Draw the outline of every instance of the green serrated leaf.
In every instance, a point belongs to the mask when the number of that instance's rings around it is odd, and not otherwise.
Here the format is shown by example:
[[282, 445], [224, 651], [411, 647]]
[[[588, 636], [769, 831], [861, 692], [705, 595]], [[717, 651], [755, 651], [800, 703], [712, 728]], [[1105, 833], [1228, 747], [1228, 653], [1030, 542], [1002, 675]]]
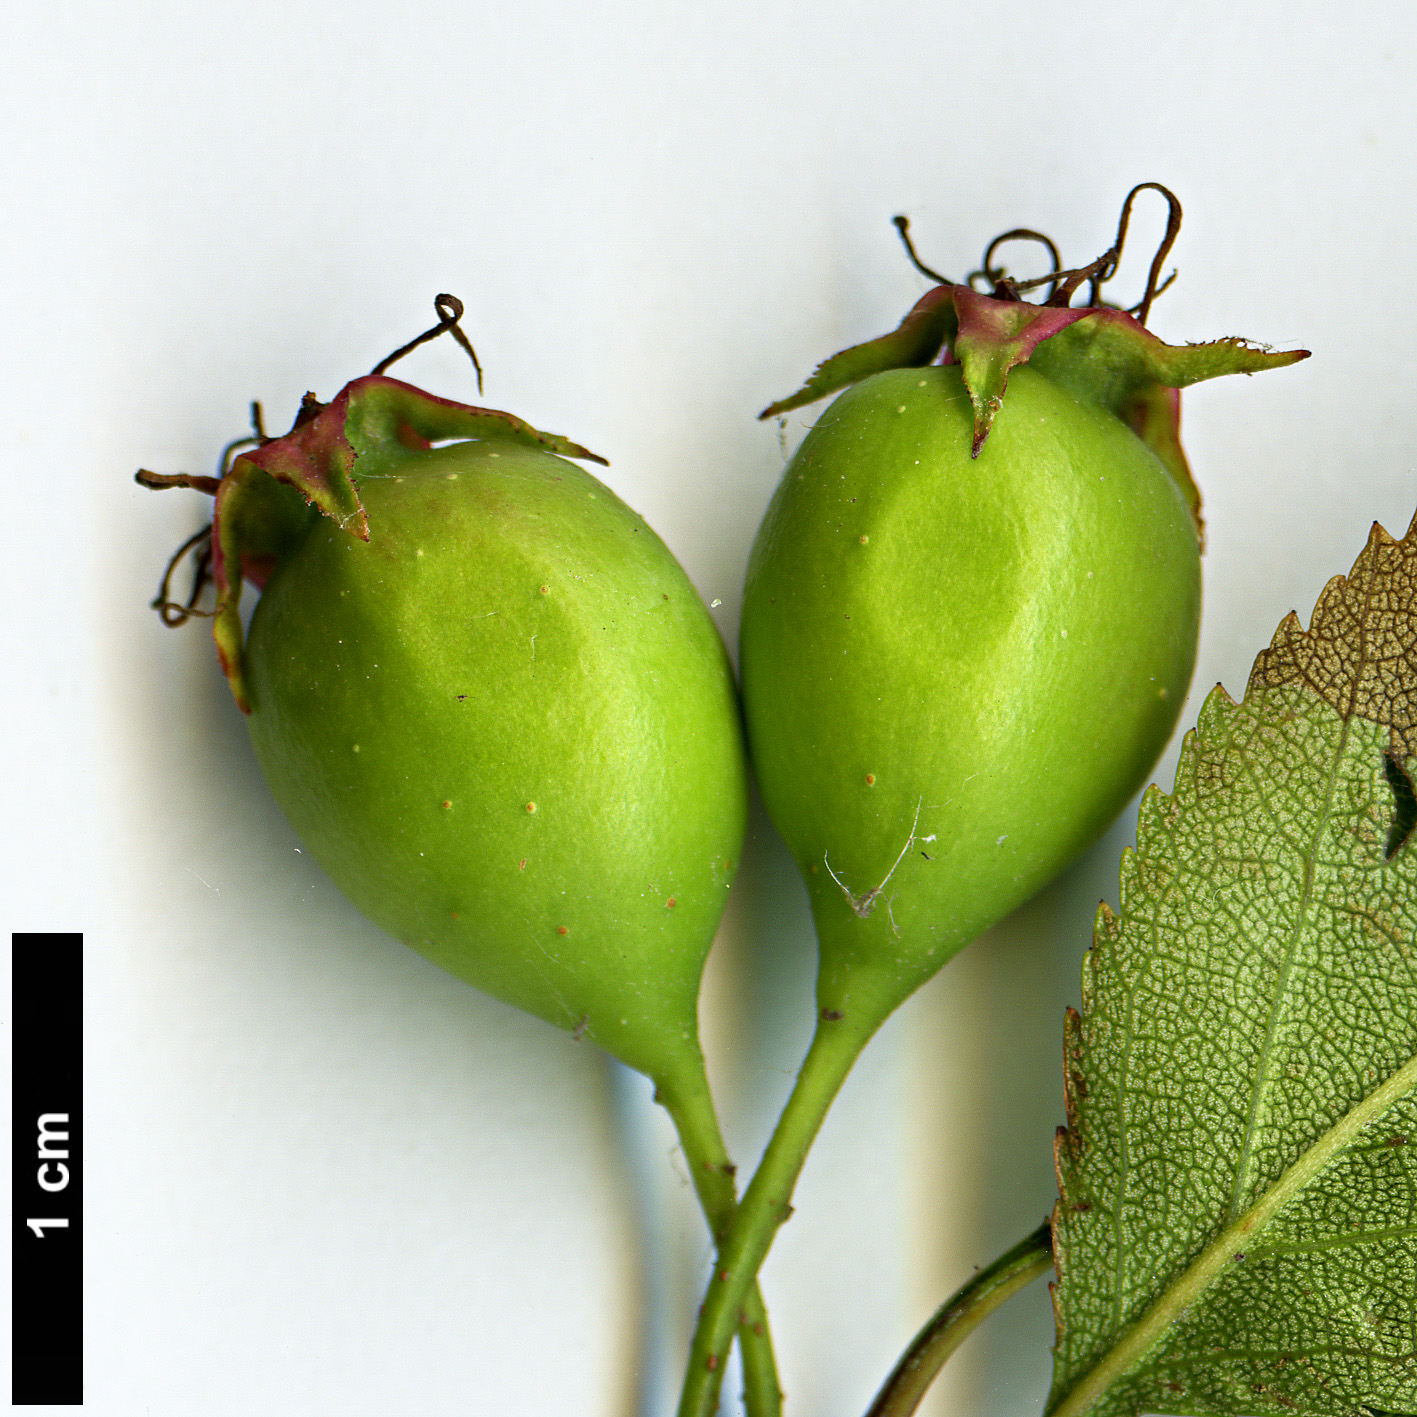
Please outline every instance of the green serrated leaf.
[[1349, 577], [1330, 582], [1306, 632], [1291, 615], [1258, 660], [1241, 704], [1216, 688], [1185, 746], [1171, 797], [1153, 788], [1141, 805], [1137, 849], [1123, 859], [1120, 913], [1102, 909], [1084, 977], [1083, 1011], [1066, 1022], [1067, 1125], [1055, 1148], [1061, 1198], [1054, 1214], [1058, 1327], [1050, 1414], [1351, 1414], [1417, 1411], [1417, 846], [1395, 830], [1407, 813], [1417, 731], [1417, 518], [1401, 543], [1377, 527]]

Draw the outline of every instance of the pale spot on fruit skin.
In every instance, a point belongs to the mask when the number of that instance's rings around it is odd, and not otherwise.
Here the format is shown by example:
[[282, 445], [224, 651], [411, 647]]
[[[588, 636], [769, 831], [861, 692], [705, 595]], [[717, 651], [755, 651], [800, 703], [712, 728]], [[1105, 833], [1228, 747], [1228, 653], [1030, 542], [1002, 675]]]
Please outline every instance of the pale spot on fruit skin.
[[906, 405], [902, 405], [897, 408], [897, 414], [903, 414], [906, 410]]
[[1068, 633], [1067, 629], [1060, 629], [1060, 637], [1064, 639], [1068, 638]]
[[421, 557], [424, 555], [424, 551], [420, 548], [421, 549], [416, 549], [415, 554], [416, 557]]
[[528, 814], [534, 814], [537, 809], [537, 805], [534, 801], [530, 801], [525, 804], [525, 809]]
[[351, 750], [355, 753], [359, 753], [361, 749], [359, 744], [354, 744]]
[[869, 543], [869, 535], [864, 534], [859, 537], [859, 544], [866, 545]]
[[445, 480], [457, 480], [459, 474], [455, 473], [450, 473], [445, 475]]

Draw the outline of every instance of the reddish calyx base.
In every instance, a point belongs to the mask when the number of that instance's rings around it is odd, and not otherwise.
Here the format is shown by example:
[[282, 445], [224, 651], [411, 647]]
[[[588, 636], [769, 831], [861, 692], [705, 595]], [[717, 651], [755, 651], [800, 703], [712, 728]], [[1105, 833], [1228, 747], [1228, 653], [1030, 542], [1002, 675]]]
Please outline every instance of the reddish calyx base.
[[355, 538], [369, 540], [369, 525], [355, 485], [358, 459], [391, 447], [419, 449], [453, 439], [496, 439], [603, 464], [606, 460], [560, 435], [544, 433], [511, 414], [441, 398], [379, 373], [353, 380], [327, 405], [308, 394], [291, 430], [282, 437], [253, 440], [260, 444], [236, 456], [220, 478], [140, 473], [138, 480], [150, 488], [187, 487], [215, 496], [210, 541], [210, 569], [217, 596], [212, 628], [219, 660], [240, 710], [250, 713], [242, 666], [243, 633], [239, 605], [243, 579], [261, 588], [277, 564], [303, 536], [313, 516], [326, 516]]
[[940, 362], [959, 364], [974, 410], [973, 455], [978, 456], [1004, 398], [1009, 370], [1025, 361], [1069, 392], [1114, 414], [1151, 448], [1182, 489], [1201, 535], [1200, 497], [1179, 441], [1179, 389], [1217, 376], [1288, 366], [1310, 356], [1308, 350], [1274, 351], [1239, 338], [1176, 346], [1164, 343], [1127, 312], [1108, 306], [1061, 308], [984, 295], [963, 284], [942, 284], [923, 295], [894, 332], [843, 351], [823, 362], [798, 392], [769, 406], [760, 417], [768, 418], [806, 405], [879, 372]]

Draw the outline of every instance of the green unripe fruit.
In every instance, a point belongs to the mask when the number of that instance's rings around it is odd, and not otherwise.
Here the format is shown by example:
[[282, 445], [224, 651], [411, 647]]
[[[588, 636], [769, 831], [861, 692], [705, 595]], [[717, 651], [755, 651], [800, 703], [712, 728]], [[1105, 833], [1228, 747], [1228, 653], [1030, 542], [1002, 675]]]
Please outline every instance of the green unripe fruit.
[[[635, 511], [566, 457], [603, 461], [567, 439], [540, 432], [510, 415], [440, 399], [381, 374], [396, 358], [447, 331], [478, 361], [459, 325], [461, 301], [437, 296], [438, 323], [323, 405], [310, 393], [286, 436], [267, 439], [255, 405], [252, 436], [229, 446], [218, 478], [137, 474], [149, 488], [185, 486], [215, 495], [214, 520], [172, 558], [155, 603], [169, 626], [190, 619], [210, 569], [217, 652], [271, 791], [313, 856], [365, 915], [457, 977], [598, 1045], [650, 1078], [676, 1129], [698, 1199], [714, 1236], [727, 1231], [737, 1205], [734, 1174], [715, 1115], [697, 1034], [698, 986], [746, 833], [747, 771], [735, 684], [719, 634], [680, 565]], [[751, 1412], [771, 1415], [780, 1403], [763, 1299], [750, 1279], [739, 1296], [745, 1397]], [[168, 598], [174, 566], [195, 547], [197, 574], [186, 604]], [[245, 635], [239, 605], [245, 579], [264, 590]]]
[[[746, 820], [746, 772], [733, 676], [715, 626], [677, 561], [641, 518], [585, 470], [546, 449], [585, 452], [503, 416], [440, 401], [390, 379], [366, 378], [314, 412], [290, 434], [238, 459], [217, 493], [218, 643], [270, 789], [307, 847], [353, 904], [383, 928], [478, 988], [591, 1040], [670, 1087], [699, 1085], [696, 1001], [700, 976], [739, 856]], [[234, 564], [267, 579], [244, 645], [232, 590]]]
[[[1204, 378], [1295, 362], [1306, 352], [1273, 353], [1234, 339], [1175, 348], [1143, 328], [1181, 213], [1173, 194], [1149, 182], [1127, 196], [1114, 245], [1091, 265], [1065, 271], [1049, 238], [1019, 227], [992, 242], [970, 282], [953, 284], [917, 260], [902, 216], [895, 220], [917, 269], [936, 282], [893, 332], [826, 359], [797, 393], [763, 411], [768, 418], [847, 389], [813, 425], [786, 469], [753, 548], [744, 594], [740, 663], [750, 746], [766, 806], [805, 874], [817, 929], [819, 1022], [776, 1130], [722, 1242], [692, 1343], [679, 1417], [710, 1417], [739, 1307], [783, 1220], [808, 1149], [855, 1058], [889, 1014], [972, 938], [1026, 898], [1091, 842], [1140, 784], [1170, 734], [1193, 668], [1199, 609], [1199, 498], [1178, 439], [1179, 389]], [[1098, 297], [1116, 269], [1134, 198], [1149, 187], [1166, 194], [1171, 216], [1136, 319]], [[1052, 276], [1017, 282], [993, 258], [1001, 243], [1040, 240], [1055, 258]], [[876, 1405], [892, 1406], [905, 1390], [888, 1383]], [[1095, 304], [1070, 305], [1085, 281]], [[1041, 305], [1021, 293], [1048, 285]]]
[[921, 298], [895, 331], [827, 359], [797, 393], [764, 411], [779, 414], [846, 388], [811, 429], [788, 466], [757, 537], [745, 585], [740, 664], [751, 753], [768, 810], [805, 873], [817, 926], [821, 1016], [864, 1037], [967, 942], [1016, 907], [1090, 845], [1142, 783], [1173, 730], [1194, 666], [1200, 607], [1199, 498], [1179, 441], [1179, 389], [1206, 378], [1291, 364], [1307, 352], [1272, 353], [1237, 339], [1170, 347], [1118, 308], [1026, 303], [1004, 286], [995, 297], [944, 280]]
[[1150, 449], [1112, 415], [1078, 400], [1026, 366], [1014, 372], [986, 445], [973, 458], [974, 414], [958, 366], [899, 369], [869, 377], [838, 398], [816, 422], [787, 468], [751, 553], [744, 603], [740, 660], [752, 755], [767, 808], [805, 873], [821, 937], [820, 1005], [882, 1016], [975, 936], [1032, 894], [1094, 839], [1140, 785], [1174, 727], [1193, 669], [1200, 604], [1199, 544], [1180, 488]]

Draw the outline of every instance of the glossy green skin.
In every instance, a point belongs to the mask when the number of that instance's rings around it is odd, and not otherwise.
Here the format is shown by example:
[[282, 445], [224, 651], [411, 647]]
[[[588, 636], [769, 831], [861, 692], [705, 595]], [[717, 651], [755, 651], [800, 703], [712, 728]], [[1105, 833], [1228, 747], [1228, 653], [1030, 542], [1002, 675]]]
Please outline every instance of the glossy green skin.
[[971, 459], [972, 410], [956, 366], [890, 371], [853, 386], [825, 411], [792, 458], [760, 529], [748, 569], [741, 637], [741, 674], [751, 753], [767, 809], [805, 872], [821, 942], [818, 1000], [823, 1010], [878, 1022], [970, 940], [1030, 896], [1092, 842], [1139, 788], [1173, 730], [1193, 670], [1200, 606], [1198, 541], [1183, 497], [1156, 457], [1116, 417], [1079, 402], [1026, 365], [1012, 371], [1002, 407], [978, 459]]
[[582, 468], [544, 452], [494, 441], [361, 455], [355, 480], [371, 526], [367, 545], [318, 516], [301, 546], [272, 576], [254, 613], [244, 659], [252, 698], [249, 732], [272, 792], [313, 855], [361, 912], [447, 970], [491, 994], [583, 1036], [660, 1081], [699, 1067], [695, 1008], [700, 975], [738, 861], [746, 815], [746, 773], [733, 677], [715, 627], [680, 566], [643, 520]]

